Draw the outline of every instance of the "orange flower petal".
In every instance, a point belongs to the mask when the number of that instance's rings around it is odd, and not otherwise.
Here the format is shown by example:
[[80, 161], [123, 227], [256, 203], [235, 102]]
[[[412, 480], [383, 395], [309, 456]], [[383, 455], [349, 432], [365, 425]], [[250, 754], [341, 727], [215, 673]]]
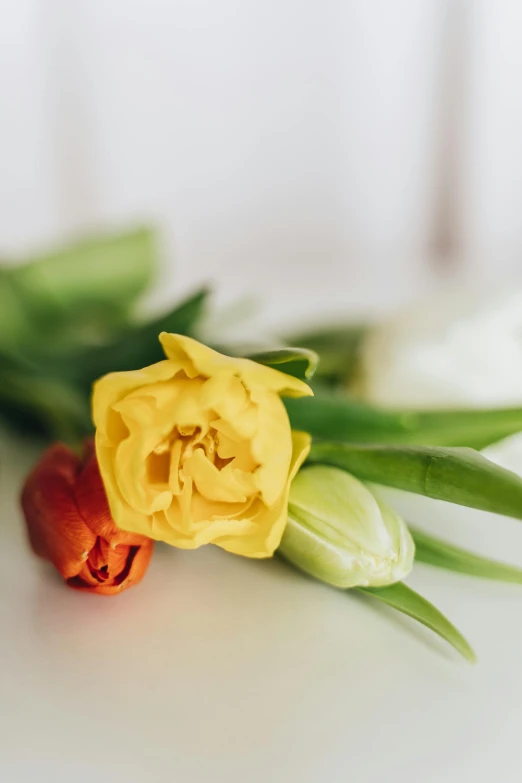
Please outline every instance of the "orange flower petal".
[[106, 569], [107, 578], [102, 578], [100, 572], [96, 573], [92, 567], [86, 564], [79, 575], [68, 580], [69, 586], [79, 590], [105, 595], [117, 594], [141, 581], [147, 569], [152, 554], [154, 543], [151, 539], [144, 546], [119, 546], [114, 550], [108, 550], [108, 562], [100, 568]]
[[141, 545], [149, 541], [147, 537], [122, 530], [115, 525], [109, 507], [94, 450], [93, 441], [89, 440], [86, 444], [85, 452], [88, 456], [88, 461], [77, 477], [74, 488], [74, 492], [79, 511], [86, 523], [94, 534], [103, 538], [114, 547], [120, 544]]
[[144, 536], [119, 530], [112, 520], [97, 463], [92, 440], [85, 443], [84, 455], [85, 463], [63, 444], [57, 444], [48, 449], [25, 483], [21, 498], [32, 548], [37, 554], [51, 561], [67, 581], [69, 586], [83, 591], [109, 595], [117, 593], [140, 581], [146, 570], [152, 554], [153, 541]]
[[73, 452], [62, 444], [56, 444], [47, 450], [41, 460], [26, 480], [22, 493], [21, 502], [26, 520], [31, 545], [36, 554], [52, 562], [65, 579], [74, 576], [80, 572], [96, 540], [96, 536], [85, 523], [78, 509], [74, 494], [74, 483], [81, 468], [81, 461]]

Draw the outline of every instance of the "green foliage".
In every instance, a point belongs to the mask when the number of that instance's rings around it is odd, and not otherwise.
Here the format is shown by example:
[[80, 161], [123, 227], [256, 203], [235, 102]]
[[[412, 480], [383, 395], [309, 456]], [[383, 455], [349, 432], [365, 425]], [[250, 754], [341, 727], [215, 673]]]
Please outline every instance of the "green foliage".
[[310, 432], [314, 438], [363, 444], [368, 443], [438, 446], [467, 446], [478, 450], [522, 429], [522, 408], [484, 410], [438, 411], [396, 411], [376, 408], [350, 398], [347, 394], [335, 394], [319, 390], [314, 398], [289, 399], [285, 401], [293, 427]]
[[37, 357], [43, 352], [48, 355], [89, 340], [102, 338], [117, 328], [124, 327], [128, 320], [130, 310], [151, 279], [156, 265], [155, 235], [147, 228], [115, 235], [91, 238], [53, 253], [33, 259], [22, 265], [0, 268], [0, 350], [4, 352], [20, 352]]
[[420, 562], [448, 570], [472, 576], [511, 583], [522, 584], [522, 568], [510, 565], [478, 555], [439, 539], [408, 525], [416, 546], [415, 560]]
[[522, 478], [510, 471], [496, 465], [477, 452], [466, 448], [446, 448], [411, 446], [362, 445], [331, 442], [320, 442], [312, 446], [309, 461], [313, 463], [327, 464], [342, 468], [361, 479], [465, 506], [522, 519]]
[[193, 334], [202, 315], [209, 293], [205, 288], [158, 318], [140, 323], [135, 322], [134, 305], [150, 281], [157, 265], [155, 236], [150, 230], [142, 229], [113, 236], [95, 237], [51, 254], [34, 259], [22, 266], [0, 268], [0, 416], [17, 429], [72, 443], [91, 432], [90, 394], [93, 381], [107, 372], [139, 368], [164, 358], [157, 336], [162, 331]]
[[69, 378], [90, 392], [91, 385], [95, 379], [109, 372], [133, 370], [152, 364], [165, 358], [158, 337], [160, 333], [164, 331], [187, 335], [192, 335], [202, 314], [210, 292], [206, 289], [202, 289], [158, 318], [136, 325], [132, 324], [105, 344], [84, 349], [61, 358], [54, 366], [55, 372], [61, 376]]
[[317, 368], [319, 359], [317, 355], [314, 351], [304, 348], [294, 348], [287, 347], [276, 349], [247, 354], [245, 358], [248, 358], [260, 364], [272, 367], [278, 369], [287, 374], [303, 380], [307, 380], [311, 379]]
[[386, 604], [398, 611], [412, 618], [432, 630], [451, 645], [468, 661], [472, 663], [476, 662], [476, 657], [474, 651], [467, 641], [454, 625], [431, 603], [400, 581], [399, 583], [383, 587], [356, 588], [361, 592]]
[[325, 384], [334, 386], [341, 385], [346, 385], [356, 372], [360, 347], [363, 339], [368, 330], [366, 326], [359, 324], [340, 324], [342, 325], [326, 326], [295, 333], [285, 339], [286, 344], [303, 346], [319, 356], [319, 364], [316, 374], [316, 379]]

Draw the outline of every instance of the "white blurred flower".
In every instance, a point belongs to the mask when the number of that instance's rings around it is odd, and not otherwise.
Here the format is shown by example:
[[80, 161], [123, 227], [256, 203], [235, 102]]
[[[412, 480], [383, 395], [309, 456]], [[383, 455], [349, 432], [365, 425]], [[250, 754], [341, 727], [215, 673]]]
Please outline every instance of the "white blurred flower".
[[522, 476], [522, 431], [489, 446], [482, 451], [485, 457], [497, 464]]
[[358, 390], [367, 402], [387, 407], [417, 409], [480, 408], [522, 406], [522, 288], [517, 287], [496, 295], [457, 294], [419, 305], [376, 327], [365, 340], [361, 355], [361, 371]]

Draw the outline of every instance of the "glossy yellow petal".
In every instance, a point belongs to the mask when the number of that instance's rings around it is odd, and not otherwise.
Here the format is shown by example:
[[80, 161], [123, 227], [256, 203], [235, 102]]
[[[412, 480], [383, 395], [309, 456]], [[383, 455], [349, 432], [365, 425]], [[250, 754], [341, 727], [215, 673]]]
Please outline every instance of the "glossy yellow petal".
[[307, 384], [278, 370], [264, 366], [248, 359], [225, 356], [189, 337], [163, 332], [158, 336], [167, 357], [181, 364], [191, 363], [200, 375], [210, 378], [221, 373], [237, 374], [247, 385], [249, 389], [258, 386], [285, 396], [299, 397], [304, 396], [312, 396], [313, 392]]
[[94, 424], [98, 432], [103, 435], [107, 435], [107, 417], [115, 404], [120, 401], [128, 394], [147, 385], [167, 381], [173, 378], [180, 369], [180, 365], [168, 360], [164, 360], [141, 370], [125, 372], [110, 373], [100, 378], [94, 383], [92, 399], [92, 415]]
[[308, 395], [312, 393], [307, 385], [279, 371], [245, 359], [224, 356], [190, 338], [163, 333], [161, 339], [167, 359], [141, 371], [108, 374], [96, 383], [93, 395], [93, 415], [96, 426], [96, 453], [113, 518], [120, 528], [149, 536], [183, 548], [196, 548], [209, 542], [248, 557], [269, 557], [278, 545], [286, 522], [290, 481], [307, 455], [311, 439], [305, 433], [291, 433], [289, 419], [279, 394]]
[[247, 500], [248, 492], [253, 492], [254, 484], [252, 477], [237, 470], [218, 469], [205, 455], [202, 449], [198, 448], [184, 461], [183, 472], [192, 478], [200, 494], [209, 500], [232, 503], [243, 503]]
[[286, 525], [288, 500], [291, 482], [306, 459], [310, 450], [311, 438], [308, 433], [293, 431], [292, 436], [293, 448], [290, 469], [285, 488], [276, 505], [271, 509], [264, 507], [254, 518], [255, 526], [252, 530], [252, 535], [246, 536], [235, 535], [233, 531], [226, 536], [214, 539], [214, 543], [227, 551], [240, 555], [255, 558], [271, 557], [279, 545]]
[[233, 419], [245, 411], [250, 405], [247, 391], [241, 379], [231, 374], [227, 371], [209, 378], [204, 382], [201, 390], [200, 403], [204, 408], [214, 410], [221, 417], [225, 419]]
[[257, 388], [256, 393], [252, 392], [252, 397], [258, 404], [258, 424], [256, 433], [251, 442], [252, 456], [259, 465], [255, 473], [256, 483], [264, 501], [270, 507], [277, 501], [283, 491], [291, 464], [293, 448], [292, 437], [288, 415], [281, 399], [272, 393]]

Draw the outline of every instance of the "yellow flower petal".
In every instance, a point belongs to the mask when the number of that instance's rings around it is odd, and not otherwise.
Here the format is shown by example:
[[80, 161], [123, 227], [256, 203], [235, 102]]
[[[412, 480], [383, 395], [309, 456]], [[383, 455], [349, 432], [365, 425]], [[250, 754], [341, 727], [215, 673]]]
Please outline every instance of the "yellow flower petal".
[[266, 504], [270, 507], [276, 502], [288, 481], [288, 475], [291, 463], [293, 446], [290, 425], [287, 412], [281, 399], [272, 393], [257, 388], [256, 394], [252, 393], [252, 397], [258, 404], [258, 424], [256, 433], [251, 442], [252, 456], [259, 466], [255, 473], [256, 482], [259, 490]]
[[272, 556], [281, 540], [287, 520], [287, 512], [288, 498], [291, 482], [306, 459], [309, 453], [312, 439], [308, 433], [293, 431], [292, 436], [293, 447], [290, 470], [287, 485], [282, 495], [273, 509], [265, 508], [255, 517], [255, 525], [252, 536], [238, 536], [233, 533], [215, 540], [214, 543], [230, 552], [240, 555], [255, 558], [263, 558]]
[[111, 511], [116, 524], [122, 529], [144, 534], [183, 548], [194, 548], [210, 542], [249, 557], [269, 557], [279, 544], [286, 521], [290, 480], [307, 455], [311, 439], [305, 433], [293, 433], [280, 394], [311, 395], [308, 385], [281, 372], [245, 359], [224, 356], [192, 339], [163, 333], [161, 337], [167, 359], [140, 371], [109, 374], [96, 383], [93, 395], [93, 415], [96, 426], [96, 452]]
[[181, 364], [191, 363], [200, 375], [210, 378], [221, 373], [235, 374], [245, 381], [249, 389], [258, 386], [285, 396], [299, 397], [304, 396], [313, 396], [313, 392], [307, 384], [302, 381], [273, 368], [264, 366], [248, 359], [225, 356], [189, 337], [163, 332], [158, 336], [167, 357]]
[[147, 385], [169, 380], [181, 369], [180, 365], [168, 360], [164, 360], [141, 370], [125, 372], [110, 373], [97, 380], [93, 386], [92, 409], [92, 414], [94, 425], [100, 433], [104, 434], [106, 429], [107, 417], [115, 404], [120, 401], [128, 394]]
[[244, 503], [247, 499], [247, 492], [252, 492], [254, 485], [252, 477], [237, 470], [218, 469], [205, 455], [202, 449], [198, 448], [192, 454], [184, 463], [183, 472], [192, 478], [200, 494], [209, 500], [231, 503]]

